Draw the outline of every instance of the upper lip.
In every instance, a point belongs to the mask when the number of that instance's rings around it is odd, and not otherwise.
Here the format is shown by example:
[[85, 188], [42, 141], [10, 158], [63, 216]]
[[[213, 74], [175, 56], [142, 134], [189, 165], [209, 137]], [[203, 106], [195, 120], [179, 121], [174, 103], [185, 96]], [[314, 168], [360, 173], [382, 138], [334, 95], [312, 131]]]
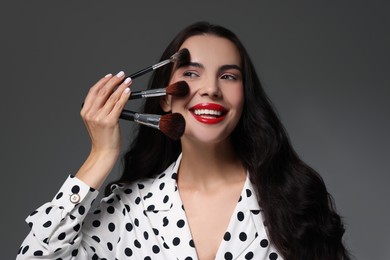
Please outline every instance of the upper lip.
[[213, 114], [214, 112], [218, 112], [219, 115], [222, 115], [226, 113], [227, 111], [227, 109], [221, 105], [214, 103], [201, 103], [195, 105], [189, 109], [190, 111], [195, 112], [195, 110], [205, 110], [201, 112], [203, 113], [201, 114]]

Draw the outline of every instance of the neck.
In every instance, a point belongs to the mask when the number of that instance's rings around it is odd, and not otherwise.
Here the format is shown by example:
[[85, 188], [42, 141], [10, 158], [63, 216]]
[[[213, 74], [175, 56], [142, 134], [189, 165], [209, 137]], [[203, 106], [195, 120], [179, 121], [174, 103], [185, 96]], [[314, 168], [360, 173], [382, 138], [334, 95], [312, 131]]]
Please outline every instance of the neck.
[[228, 141], [216, 144], [192, 143], [184, 141], [182, 144], [182, 158], [179, 169], [178, 180], [180, 186], [189, 186], [201, 189], [206, 189], [211, 188], [216, 185], [220, 185], [221, 182], [235, 182], [245, 180], [246, 172], [241, 162], [235, 152], [230, 141]]

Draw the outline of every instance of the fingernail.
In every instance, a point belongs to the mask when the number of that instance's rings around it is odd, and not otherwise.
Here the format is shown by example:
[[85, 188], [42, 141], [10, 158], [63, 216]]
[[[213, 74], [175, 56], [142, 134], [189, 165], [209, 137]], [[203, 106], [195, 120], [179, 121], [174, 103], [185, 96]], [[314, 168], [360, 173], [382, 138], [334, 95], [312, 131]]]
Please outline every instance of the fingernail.
[[125, 94], [129, 94], [130, 92], [130, 88], [126, 88], [124, 91]]
[[124, 83], [127, 84], [128, 84], [132, 81], [130, 77], [129, 77], [125, 79]]
[[124, 74], [123, 70], [122, 72], [121, 70], [116, 76], [119, 78], [121, 78]]
[[105, 78], [111, 77], [113, 75], [110, 73], [106, 75]]

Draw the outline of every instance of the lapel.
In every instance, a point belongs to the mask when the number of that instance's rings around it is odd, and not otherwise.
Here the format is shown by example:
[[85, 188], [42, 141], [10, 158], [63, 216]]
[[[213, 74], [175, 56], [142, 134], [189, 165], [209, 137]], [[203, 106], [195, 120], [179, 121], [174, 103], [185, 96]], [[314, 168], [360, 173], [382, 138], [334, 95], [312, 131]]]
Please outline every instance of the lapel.
[[248, 175], [238, 202], [232, 216], [227, 230], [221, 243], [216, 256], [216, 259], [251, 259], [246, 257], [255, 252], [256, 259], [266, 259], [267, 251], [269, 250], [261, 250], [259, 253], [259, 245], [260, 241], [267, 238], [265, 227], [264, 227], [260, 209], [254, 189], [249, 179], [249, 175]]
[[198, 259], [195, 248], [193, 245], [192, 237], [181, 199], [178, 190], [176, 181], [178, 168], [181, 160], [181, 154], [176, 161], [155, 179], [145, 197], [143, 197], [146, 214], [155, 230], [156, 234], [158, 229], [158, 233], [157, 236], [161, 238], [161, 242], [163, 246], [169, 253], [173, 257], [170, 259], [178, 259], [183, 260], [189, 257], [188, 259]]

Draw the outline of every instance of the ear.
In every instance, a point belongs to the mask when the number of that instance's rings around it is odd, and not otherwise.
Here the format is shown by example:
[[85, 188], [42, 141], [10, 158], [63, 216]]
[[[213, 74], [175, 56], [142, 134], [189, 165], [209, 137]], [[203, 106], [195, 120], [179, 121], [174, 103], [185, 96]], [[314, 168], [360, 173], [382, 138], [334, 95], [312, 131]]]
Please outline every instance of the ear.
[[160, 100], [160, 105], [164, 112], [170, 112], [171, 110], [171, 96], [167, 95], [163, 97]]

